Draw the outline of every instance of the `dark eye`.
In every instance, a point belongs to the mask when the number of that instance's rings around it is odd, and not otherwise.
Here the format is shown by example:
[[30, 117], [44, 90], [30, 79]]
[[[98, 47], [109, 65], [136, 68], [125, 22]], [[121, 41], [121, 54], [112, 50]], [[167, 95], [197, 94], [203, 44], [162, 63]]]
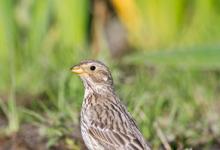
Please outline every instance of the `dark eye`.
[[95, 66], [90, 66], [90, 70], [94, 71], [96, 68]]

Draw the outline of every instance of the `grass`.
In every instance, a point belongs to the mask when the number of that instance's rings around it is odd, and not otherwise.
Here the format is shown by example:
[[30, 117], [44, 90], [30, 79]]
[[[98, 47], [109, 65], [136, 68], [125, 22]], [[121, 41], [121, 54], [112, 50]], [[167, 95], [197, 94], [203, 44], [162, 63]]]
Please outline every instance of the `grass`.
[[[133, 76], [129, 77], [127, 82], [125, 82], [119, 86], [120, 90], [119, 93], [122, 93], [122, 97], [139, 124], [145, 136], [151, 139], [155, 149], [159, 149], [161, 142], [161, 138], [157, 133], [158, 128], [155, 128], [155, 123], [158, 123], [163, 133], [171, 143], [174, 142], [172, 148], [178, 147], [177, 143], [181, 144], [185, 148], [191, 148], [203, 142], [208, 142], [205, 144], [211, 144], [214, 138], [219, 136], [218, 132], [213, 131], [210, 133], [206, 130], [213, 129], [213, 124], [209, 121], [214, 120], [215, 124], [219, 130], [219, 120], [211, 113], [218, 108], [217, 104], [219, 95], [217, 91], [218, 88], [219, 78], [218, 72], [201, 71], [195, 70], [190, 70], [182, 68], [163, 68], [157, 67], [150, 71], [146, 69], [142, 71], [144, 68], [136, 69], [137, 73]], [[204, 141], [203, 136], [208, 137]], [[135, 71], [135, 68], [131, 69]]]
[[1, 126], [1, 132], [5, 135], [9, 135], [9, 136], [13, 134], [19, 130], [20, 124], [20, 113], [21, 113], [18, 109], [18, 108], [15, 103], [15, 100], [13, 99], [9, 99], [7, 104], [3, 103], [4, 102], [0, 99], [1, 100], [0, 103], [0, 108], [1, 108], [3, 112], [6, 116], [8, 123], [7, 127], [3, 127], [3, 129]]
[[144, 52], [136, 53], [125, 58], [125, 62], [130, 63], [136, 64], [137, 65], [146, 64], [150, 65], [151, 64], [177, 66], [179, 66], [192, 69], [199, 69], [197, 68], [204, 69], [217, 69], [217, 71], [220, 67], [220, 61], [219, 63], [220, 55], [220, 46], [218, 45], [205, 45], [207, 46], [196, 47], [192, 47], [178, 48], [168, 49], [163, 51], [159, 50], [155, 52]]
[[[214, 111], [219, 109], [218, 101], [219, 99], [219, 85], [220, 81], [219, 72], [216, 68], [219, 64], [216, 58], [218, 53], [217, 48], [210, 49], [213, 59], [208, 57], [207, 61], [212, 60], [216, 65], [213, 70], [210, 64], [203, 68], [187, 60], [186, 66], [181, 65], [184, 57], [185, 52], [180, 51], [172, 52], [167, 52], [146, 56], [146, 61], [137, 53], [133, 55], [132, 59], [126, 58], [119, 62], [110, 60], [107, 63], [111, 68], [115, 82], [116, 90], [136, 120], [144, 136], [149, 139], [154, 149], [159, 149], [163, 143], [163, 135], [170, 145], [172, 149], [181, 148], [195, 148], [201, 145], [209, 150], [219, 137], [220, 123], [219, 117]], [[70, 147], [79, 147], [67, 137], [75, 132], [73, 125], [79, 124], [79, 114], [83, 96], [83, 86], [78, 77], [71, 75], [66, 64], [57, 68], [36, 70], [31, 69], [30, 75], [38, 74], [35, 76], [30, 76], [29, 79], [34, 83], [39, 82], [38, 88], [27, 82], [21, 82], [17, 85], [16, 93], [24, 97], [28, 95], [28, 100], [31, 101], [28, 106], [16, 105], [14, 100], [10, 100], [0, 105], [8, 121], [9, 134], [19, 131], [19, 127], [27, 123], [39, 126], [40, 135], [47, 138], [47, 146], [50, 147], [55, 145], [66, 136], [65, 144]], [[197, 57], [193, 60], [200, 62], [207, 54], [198, 55], [196, 50], [192, 51], [190, 56]], [[22, 78], [23, 72], [18, 73], [16, 78]], [[203, 48], [200, 52], [207, 52], [208, 48]], [[175, 63], [171, 63], [174, 59]]]

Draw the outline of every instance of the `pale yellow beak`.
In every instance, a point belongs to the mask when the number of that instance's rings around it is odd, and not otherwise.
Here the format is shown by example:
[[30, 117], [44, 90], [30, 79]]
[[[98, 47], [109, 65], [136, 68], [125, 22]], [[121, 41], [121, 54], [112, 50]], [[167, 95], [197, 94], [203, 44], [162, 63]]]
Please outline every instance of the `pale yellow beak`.
[[78, 66], [75, 66], [71, 68], [71, 70], [73, 73], [80, 74], [85, 73], [85, 72], [82, 68]]

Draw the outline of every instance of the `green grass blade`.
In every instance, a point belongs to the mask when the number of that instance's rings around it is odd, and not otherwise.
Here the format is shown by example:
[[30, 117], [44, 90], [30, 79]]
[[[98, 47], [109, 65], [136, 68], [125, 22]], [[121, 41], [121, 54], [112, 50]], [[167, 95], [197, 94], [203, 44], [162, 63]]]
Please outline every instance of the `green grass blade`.
[[82, 48], [82, 44], [83, 46], [85, 43], [86, 37], [86, 33], [87, 29], [86, 29], [88, 21], [88, 1], [86, 0], [66, 0], [65, 2], [58, 0], [56, 0], [56, 4], [55, 6], [57, 19], [58, 21], [58, 26], [61, 32], [61, 36], [63, 41], [65, 45], [77, 48]]
[[194, 48], [183, 48], [176, 50], [176, 49], [160, 52], [162, 51], [154, 52], [141, 52], [137, 54], [132, 55], [125, 58], [125, 62], [127, 63], [140, 64], [165, 65], [180, 66], [194, 68], [206, 68], [215, 69], [220, 68], [220, 48], [219, 46], [213, 47], [215, 46], [208, 46], [210, 47]]

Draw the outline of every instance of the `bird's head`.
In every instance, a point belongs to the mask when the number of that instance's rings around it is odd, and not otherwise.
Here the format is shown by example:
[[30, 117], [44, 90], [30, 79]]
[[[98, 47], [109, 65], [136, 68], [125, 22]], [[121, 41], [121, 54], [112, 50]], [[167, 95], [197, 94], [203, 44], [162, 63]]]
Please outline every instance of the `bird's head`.
[[113, 80], [110, 72], [107, 66], [105, 66], [102, 62], [93, 60], [85, 60], [76, 65], [72, 67], [71, 66], [71, 71], [76, 74], [79, 75], [83, 82], [85, 87], [87, 88], [91, 87], [90, 88], [96, 89], [99, 88], [112, 87], [113, 85]]

